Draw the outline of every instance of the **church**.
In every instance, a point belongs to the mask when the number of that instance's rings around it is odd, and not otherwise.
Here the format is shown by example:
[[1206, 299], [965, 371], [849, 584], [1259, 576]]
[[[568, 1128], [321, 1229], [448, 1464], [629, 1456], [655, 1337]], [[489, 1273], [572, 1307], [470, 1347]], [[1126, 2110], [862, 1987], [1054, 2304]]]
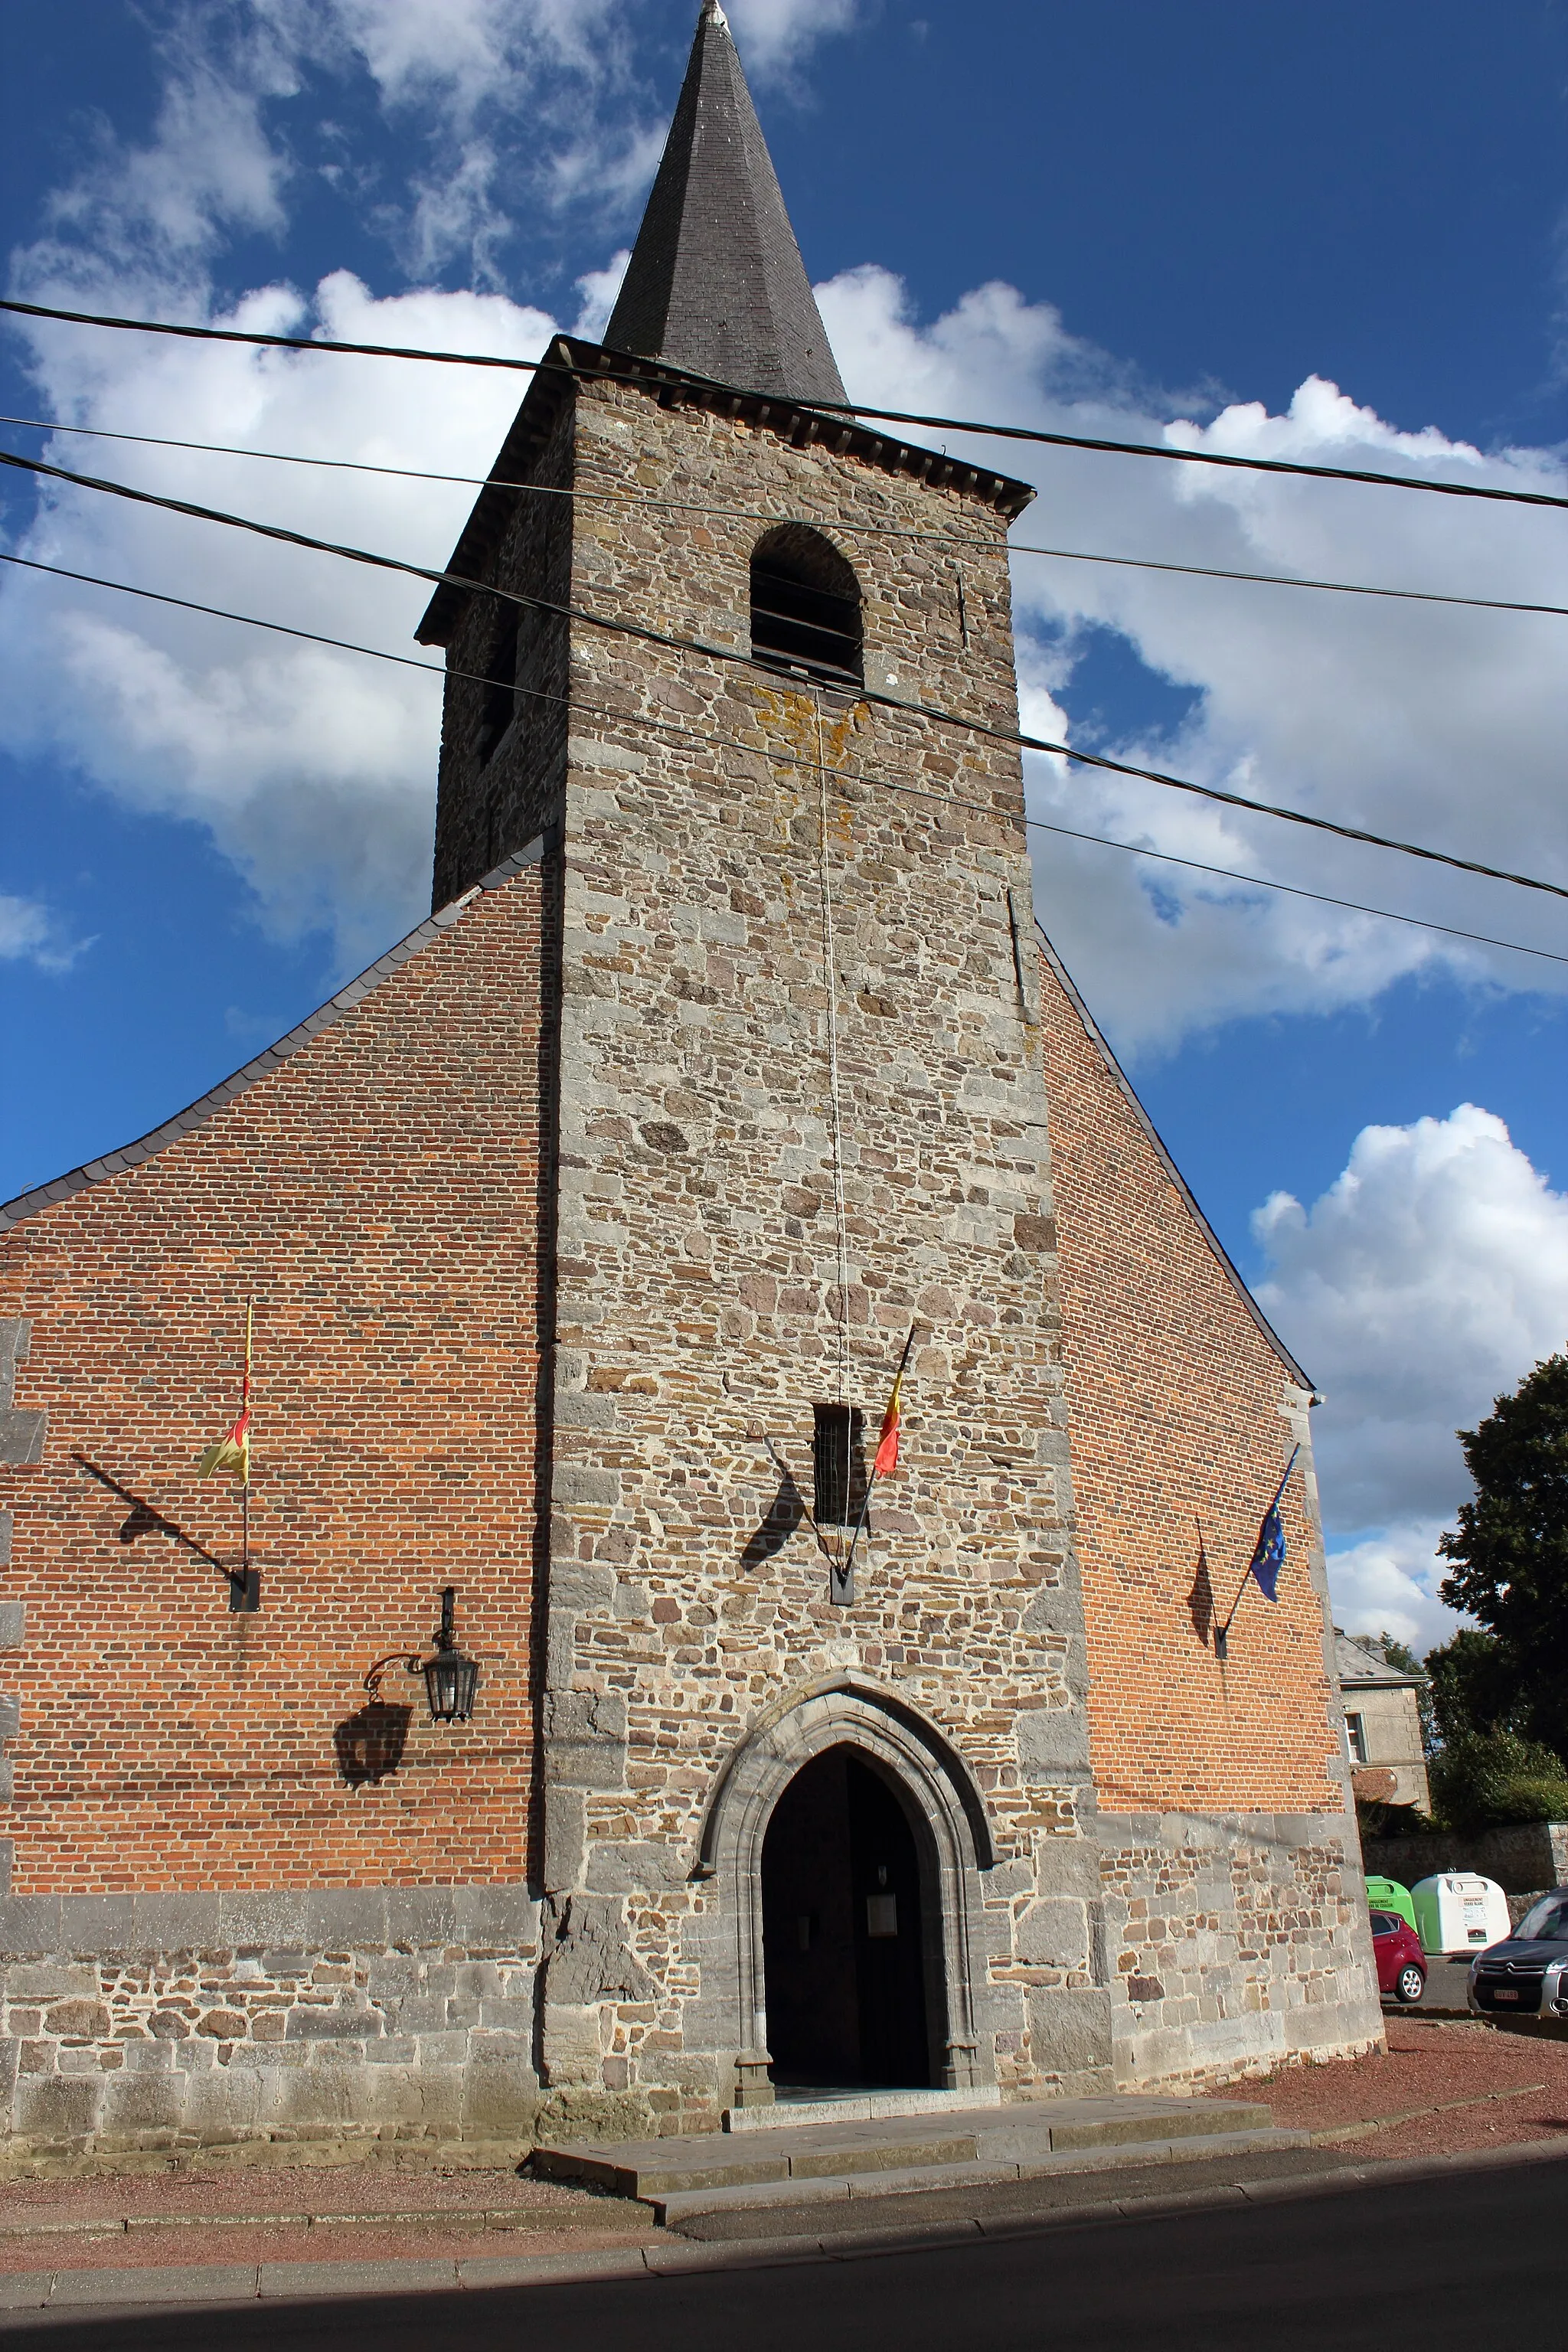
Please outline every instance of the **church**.
[[[971, 2106], [1123, 2089], [1185, 2090], [1376, 2044], [1382, 2030], [1331, 1643], [1304, 1375], [1253, 1304], [1034, 919], [1017, 726], [1006, 537], [1032, 488], [855, 418], [847, 400], [723, 14], [706, 0], [667, 148], [603, 345], [561, 337], [544, 356], [417, 633], [447, 658], [431, 918], [290, 1034], [155, 1132], [0, 1211], [0, 2143], [12, 2165], [262, 2141], [527, 2146], [543, 2129], [674, 2134], [828, 2087]], [[1284, 1556], [1271, 1603], [1248, 1568], [1275, 1495]]]

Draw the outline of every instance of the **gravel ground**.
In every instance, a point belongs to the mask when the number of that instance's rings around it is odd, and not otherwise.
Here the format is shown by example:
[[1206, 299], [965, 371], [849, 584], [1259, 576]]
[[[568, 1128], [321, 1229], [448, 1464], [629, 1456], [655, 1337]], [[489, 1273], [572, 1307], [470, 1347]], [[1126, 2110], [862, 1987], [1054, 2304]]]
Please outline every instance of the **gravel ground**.
[[[1361, 2058], [1284, 2069], [1238, 2088], [1269, 2102], [1275, 2124], [1321, 2132], [1391, 2118], [1376, 2131], [1348, 2134], [1342, 2145], [1360, 2160], [1457, 2153], [1568, 2136], [1568, 2043], [1494, 2031], [1480, 2024], [1419, 2021], [1413, 2014], [1386, 2017], [1387, 2052]], [[1489, 2104], [1450, 2107], [1450, 2102], [1484, 2100]]]

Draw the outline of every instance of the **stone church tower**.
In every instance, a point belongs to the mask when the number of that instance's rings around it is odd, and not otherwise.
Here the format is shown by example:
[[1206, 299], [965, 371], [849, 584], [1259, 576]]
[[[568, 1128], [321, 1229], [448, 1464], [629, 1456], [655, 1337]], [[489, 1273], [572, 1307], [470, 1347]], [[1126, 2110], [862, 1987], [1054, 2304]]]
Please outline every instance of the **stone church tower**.
[[[1006, 532], [1033, 491], [821, 410], [846, 398], [724, 18], [710, 0], [605, 349], [559, 342], [494, 470], [508, 484], [485, 490], [449, 567], [521, 603], [440, 589], [420, 635], [450, 649], [437, 845], [437, 904], [538, 833], [561, 856], [559, 1153], [547, 1421], [552, 1499], [542, 1725], [545, 1945], [541, 2050], [550, 2081], [720, 2105], [771, 2097], [773, 2079], [905, 2079], [970, 2094], [1106, 2083], [1112, 2042], [1072, 1490], [1036, 936], [1017, 730]], [[856, 1549], [852, 1601], [837, 1590], [882, 1403], [910, 1332], [905, 1449]], [[867, 1903], [896, 1885], [896, 1954], [867, 1941]], [[875, 2016], [898, 1958], [897, 2029]], [[933, 725], [905, 706], [932, 706], [973, 726]]]
[[[13, 1880], [0, 1908], [12, 2144], [25, 2150], [174, 2146], [208, 2137], [457, 2137], [523, 2144], [544, 2117], [615, 2131], [694, 2126], [809, 2084], [891, 2086], [935, 2103], [1223, 2079], [1281, 2055], [1365, 2046], [1380, 2032], [1327, 1636], [1304, 1380], [1253, 1307], [1033, 921], [1010, 625], [1006, 532], [1029, 488], [853, 422], [722, 13], [709, 0], [646, 219], [603, 347], [562, 338], [533, 381], [419, 632], [448, 651], [432, 919], [291, 1037], [151, 1138], [0, 1213], [0, 1623], [19, 1698], [0, 1703]], [[256, 1613], [224, 1611], [233, 1535], [192, 1475], [248, 1295], [258, 1305]], [[385, 1658], [447, 1584], [481, 1675], [471, 1722], [426, 1724], [390, 1703]], [[1294, 1445], [1279, 1605], [1252, 1599], [1221, 1669], [1213, 1621]], [[898, 1466], [867, 1491], [883, 1409], [907, 1349]]]

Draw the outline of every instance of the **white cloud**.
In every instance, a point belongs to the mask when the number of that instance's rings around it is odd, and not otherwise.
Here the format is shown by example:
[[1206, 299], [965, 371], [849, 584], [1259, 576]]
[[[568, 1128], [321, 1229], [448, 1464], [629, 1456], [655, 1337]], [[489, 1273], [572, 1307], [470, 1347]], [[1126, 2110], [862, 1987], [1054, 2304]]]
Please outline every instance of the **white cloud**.
[[[264, 0], [176, 10], [164, 20], [161, 113], [142, 148], [101, 140], [16, 268], [26, 291], [105, 295], [106, 304], [287, 327], [315, 317], [345, 333], [536, 351], [554, 321], [501, 299], [432, 294], [379, 305], [340, 273], [309, 299], [279, 282], [235, 304], [213, 287], [230, 235], [279, 229], [299, 173], [282, 109], [316, 74], [362, 72], [422, 152], [385, 224], [408, 268], [426, 275], [465, 261], [476, 284], [495, 289], [521, 208], [623, 205], [650, 172], [665, 124], [647, 119], [629, 16], [605, 0]], [[1558, 751], [1568, 718], [1563, 622], [1368, 602], [1021, 559], [1016, 586], [1026, 715], [1040, 729], [1209, 781], [1530, 869], [1568, 872], [1556, 825]], [[30, 667], [6, 732], [56, 742], [116, 791], [208, 821], [280, 915], [293, 895], [359, 932], [370, 903], [415, 904], [429, 819], [433, 692], [417, 680], [341, 667], [342, 692], [310, 657], [110, 604], [86, 592], [12, 585], [3, 596], [7, 647]], [[1038, 902], [1058, 945], [1123, 1052], [1158, 1051], [1236, 1015], [1363, 1005], [1401, 977], [1444, 970], [1486, 988], [1561, 990], [1568, 970], [1039, 835]], [[868, 265], [820, 289], [846, 376], [861, 396], [917, 409], [1538, 485], [1564, 478], [1551, 452], [1479, 457], [1431, 429], [1406, 435], [1313, 379], [1280, 417], [1238, 404], [1202, 426], [1170, 423], [1188, 404], [1069, 332], [1056, 310], [993, 282], [922, 325], [895, 277]], [[1568, 548], [1539, 515], [1014, 445], [973, 444], [988, 461], [1031, 474], [1043, 493], [1016, 535], [1057, 545], [1568, 601]], [[492, 457], [517, 388], [446, 373], [164, 350], [55, 328], [35, 336], [39, 397], [73, 420], [481, 472]], [[1204, 861], [1515, 938], [1555, 944], [1551, 908], [1512, 893], [1136, 784], [1032, 760], [1028, 788], [1036, 814]], [[179, 590], [193, 577], [245, 608], [262, 592], [333, 629], [403, 646], [418, 593], [172, 523], [102, 513], [60, 499], [29, 534], [30, 550]], [[315, 477], [311, 510], [340, 531], [440, 561], [463, 514], [462, 492]], [[1180, 723], [1109, 739], [1088, 701], [1084, 664], [1107, 630], [1192, 703]], [[127, 476], [281, 518], [300, 512], [298, 477], [122, 452]], [[856, 18], [850, 0], [736, 0], [736, 26], [752, 65], [781, 67]], [[619, 259], [579, 277], [580, 331], [599, 328]], [[214, 731], [233, 724], [233, 756], [220, 757]]]
[[631, 259], [630, 247], [620, 248], [603, 269], [588, 271], [578, 278], [574, 287], [580, 298], [580, 309], [573, 327], [573, 333], [588, 341], [597, 340], [605, 328]]
[[[0, 716], [0, 737], [16, 750], [47, 743], [123, 803], [201, 822], [256, 887], [271, 924], [288, 932], [322, 922], [336, 929], [342, 959], [353, 963], [418, 915], [426, 888], [440, 704], [439, 679], [23, 572], [0, 583], [0, 657], [13, 684]], [[109, 352], [40, 334], [34, 365], [49, 411], [78, 423], [386, 465], [483, 476], [527, 383], [503, 373], [117, 338]], [[38, 559], [421, 657], [411, 637], [428, 593], [422, 584], [258, 541], [239, 533], [68, 490], [47, 498], [21, 551]], [[84, 444], [61, 436], [48, 451], [55, 461], [267, 520], [305, 524], [318, 535], [436, 565], [445, 562], [475, 493], [465, 488], [124, 446], [81, 464]], [[495, 297], [424, 292], [377, 301], [350, 274], [324, 279], [309, 308], [286, 288], [263, 289], [226, 317], [267, 331], [295, 331], [313, 320], [331, 338], [535, 355], [555, 329], [548, 316]]]
[[[1044, 684], [1074, 719], [1075, 741], [1223, 787], [1568, 881], [1558, 822], [1560, 746], [1568, 725], [1568, 624], [1019, 558], [1015, 590], [1026, 689]], [[1040, 835], [1035, 860], [1041, 919], [1121, 1049], [1150, 1052], [1241, 1013], [1331, 1010], [1370, 1001], [1398, 977], [1444, 968], [1487, 987], [1562, 991], [1568, 969]], [[1484, 457], [1431, 429], [1405, 434], [1313, 378], [1280, 417], [1252, 404], [1226, 407], [1205, 428], [1168, 422], [1186, 403], [1139, 383], [1128, 369], [1067, 331], [1058, 312], [1000, 284], [982, 287], [933, 322], [916, 321], [899, 279], [868, 266], [817, 289], [832, 341], [853, 394], [879, 404], [1078, 432], [1562, 491], [1568, 478], [1556, 454], [1525, 449]], [[1054, 547], [1568, 604], [1568, 545], [1536, 514], [1423, 497], [949, 436], [945, 440], [1039, 485], [1015, 538]], [[1035, 814], [1205, 862], [1506, 938], [1560, 948], [1562, 932], [1540, 900], [1153, 788], [1029, 762]], [[1107, 739], [1075, 690], [1075, 675], [1098, 629], [1116, 632], [1192, 709], [1175, 726]]]
[[1369, 1126], [1356, 1138], [1344, 1171], [1310, 1210], [1281, 1192], [1254, 1213], [1254, 1233], [1271, 1262], [1268, 1278], [1254, 1286], [1259, 1303], [1326, 1395], [1313, 1420], [1328, 1524], [1352, 1534], [1419, 1521], [1448, 1524], [1469, 1487], [1454, 1431], [1471, 1426], [1540, 1360], [1568, 1346], [1568, 1197], [1553, 1192], [1492, 1113], [1463, 1103], [1446, 1119], [1425, 1118], [1405, 1127]]
[[859, 0], [726, 0], [726, 9], [747, 69], [760, 79], [786, 71], [798, 65], [815, 44], [822, 38], [850, 30], [860, 16]]
[[43, 972], [60, 975], [69, 971], [92, 940], [70, 940], [53, 911], [45, 902], [0, 892], [0, 961], [29, 963]]
[[1437, 1599], [1437, 1588], [1449, 1565], [1436, 1553], [1443, 1522], [1437, 1520], [1403, 1520], [1373, 1536], [1329, 1553], [1328, 1568], [1335, 1622], [1351, 1634], [1389, 1633], [1410, 1645], [1419, 1656], [1447, 1639], [1464, 1620]]

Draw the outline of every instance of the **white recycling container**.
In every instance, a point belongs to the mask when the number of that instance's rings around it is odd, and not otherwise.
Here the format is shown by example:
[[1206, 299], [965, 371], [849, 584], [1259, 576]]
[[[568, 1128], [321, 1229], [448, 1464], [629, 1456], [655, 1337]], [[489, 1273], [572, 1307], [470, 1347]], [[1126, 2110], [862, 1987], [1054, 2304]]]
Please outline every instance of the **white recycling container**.
[[1411, 1888], [1417, 1929], [1424, 1950], [1435, 1956], [1479, 1951], [1510, 1934], [1510, 1923], [1506, 1895], [1497, 1883], [1477, 1874], [1455, 1872], [1428, 1876]]

